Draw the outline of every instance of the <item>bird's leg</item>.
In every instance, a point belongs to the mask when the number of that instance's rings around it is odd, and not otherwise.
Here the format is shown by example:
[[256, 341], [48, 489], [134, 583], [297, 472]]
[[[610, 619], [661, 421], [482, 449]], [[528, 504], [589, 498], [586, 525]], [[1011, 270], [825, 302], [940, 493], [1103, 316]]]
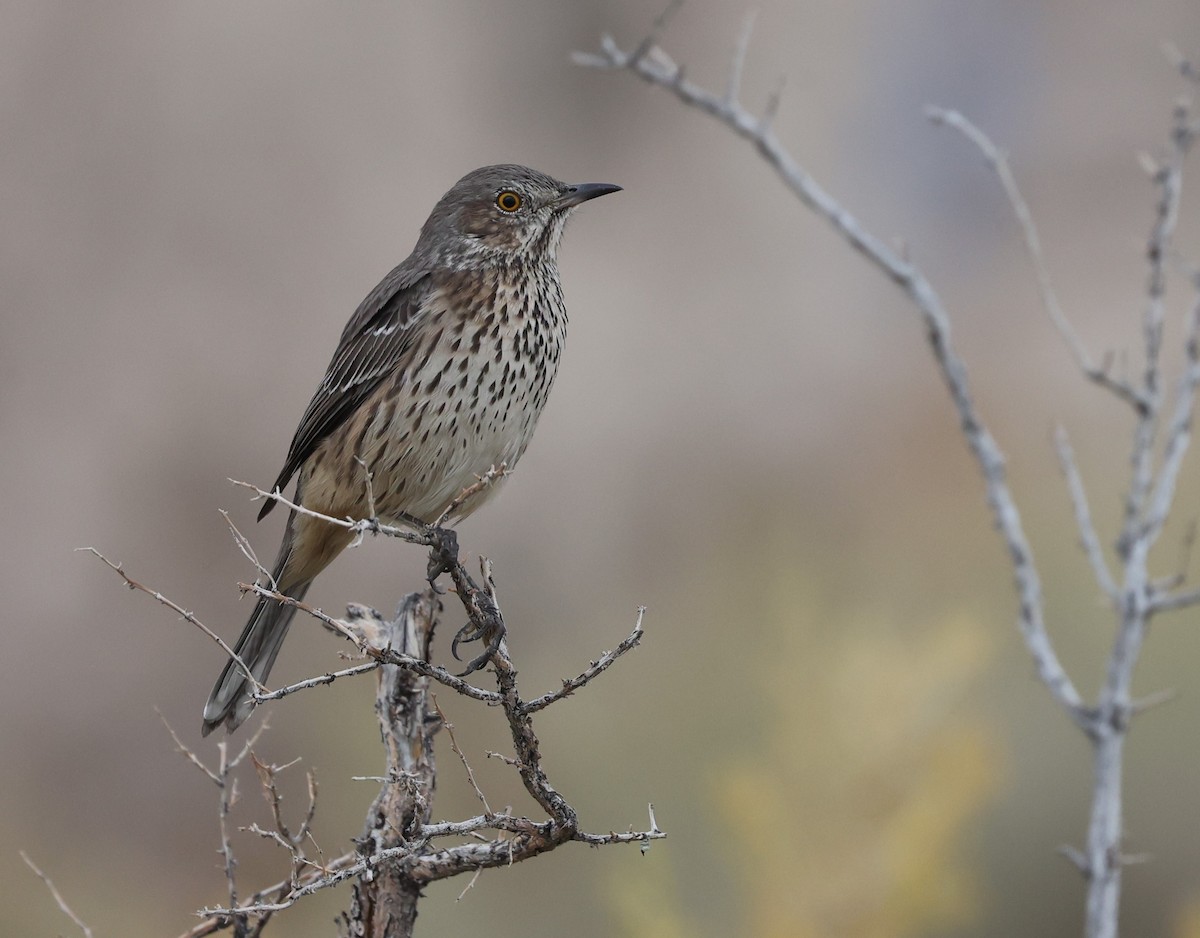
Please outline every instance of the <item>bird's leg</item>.
[[506, 631], [502, 616], [496, 603], [488, 592], [477, 585], [460, 562], [456, 532], [452, 529], [431, 525], [422, 527], [430, 548], [427, 578], [431, 585], [443, 573], [448, 573], [454, 583], [456, 591], [469, 617], [469, 621], [457, 632], [452, 641], [451, 651], [456, 660], [460, 660], [458, 645], [483, 640], [487, 642], [485, 650], [469, 662], [461, 677], [482, 669], [498, 649]]
[[479, 588], [460, 563], [453, 573], [457, 591], [471, 621], [455, 634], [451, 649], [454, 657], [458, 658], [457, 646], [461, 643], [481, 641], [486, 645], [481, 653], [471, 660], [460, 676], [465, 676], [481, 669], [498, 654], [503, 654], [501, 647], [507, 629], [496, 599], [489, 564], [481, 559], [485, 587]]
[[460, 567], [458, 546], [456, 532], [449, 528], [422, 525], [423, 532], [428, 539], [430, 553], [427, 570], [427, 581], [436, 589], [435, 582], [442, 573], [448, 573], [457, 581], [455, 570]]

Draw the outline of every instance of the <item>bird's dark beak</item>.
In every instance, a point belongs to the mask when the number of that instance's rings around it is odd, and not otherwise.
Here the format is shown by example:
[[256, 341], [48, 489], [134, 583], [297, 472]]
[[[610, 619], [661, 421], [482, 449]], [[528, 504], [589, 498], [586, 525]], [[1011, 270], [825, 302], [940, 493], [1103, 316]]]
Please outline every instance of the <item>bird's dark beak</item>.
[[556, 208], [563, 209], [575, 206], [592, 199], [608, 194], [622, 190], [621, 186], [613, 184], [601, 183], [586, 183], [568, 186], [558, 201]]

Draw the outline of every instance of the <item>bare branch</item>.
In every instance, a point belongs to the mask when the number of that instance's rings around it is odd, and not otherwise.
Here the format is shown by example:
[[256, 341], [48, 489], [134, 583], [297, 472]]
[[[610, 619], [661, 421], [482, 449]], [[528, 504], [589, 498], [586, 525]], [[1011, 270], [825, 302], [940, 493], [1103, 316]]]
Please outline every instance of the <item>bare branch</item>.
[[[380, 647], [386, 632], [384, 619], [376, 610], [356, 604], [349, 604], [347, 611], [347, 618], [343, 620], [333, 619], [319, 609], [311, 611], [321, 622], [334, 624], [332, 630], [354, 642], [361, 651], [381, 664], [394, 665], [431, 679], [462, 695], [492, 705], [500, 704], [500, 695], [476, 686], [442, 668], [389, 647]], [[326, 683], [331, 679], [324, 675], [294, 685], [295, 690]], [[280, 692], [262, 695], [263, 699], [286, 695]], [[309, 613], [309, 607], [302, 603], [297, 603], [298, 608]], [[355, 673], [354, 669], [347, 669], [346, 675]], [[372, 669], [363, 664], [363, 672]], [[344, 675], [340, 672], [333, 677], [339, 677]]]
[[357, 546], [366, 534], [379, 535], [396, 538], [427, 547], [434, 546], [430, 531], [440, 527], [461, 508], [464, 503], [497, 481], [511, 474], [506, 463], [499, 466], [493, 466], [451, 501], [433, 525], [426, 525], [416, 518], [405, 519], [411, 523], [406, 527], [382, 523], [374, 514], [374, 496], [371, 473], [365, 475], [369, 505], [373, 515], [365, 519], [341, 518], [330, 516], [306, 507], [285, 497], [278, 491], [268, 492], [251, 483], [229, 479], [232, 484], [249, 490], [255, 493], [256, 498], [269, 498], [285, 506], [290, 510], [352, 532], [356, 537], [350, 546]]
[[[399, 876], [417, 889], [426, 883], [462, 873], [477, 875], [483, 869], [516, 863], [574, 839], [594, 846], [635, 842], [644, 848], [653, 840], [665, 837], [651, 814], [651, 830], [603, 834], [579, 832], [574, 811], [550, 785], [542, 769], [540, 748], [531, 724], [530, 707], [521, 700], [516, 687], [516, 674], [502, 640], [493, 656], [500, 693], [491, 693], [466, 685], [468, 694], [503, 707], [513, 735], [516, 759], [505, 759], [517, 769], [527, 789], [551, 817], [542, 823], [507, 813], [493, 814], [451, 730], [451, 745], [465, 766], [486, 814], [463, 821], [428, 823], [427, 814], [432, 791], [424, 792], [425, 776], [402, 768], [416, 754], [410, 744], [384, 733], [391, 754], [380, 797], [389, 805], [389, 791], [416, 808], [416, 814], [397, 815], [389, 807], [376, 827], [379, 799], [368, 820], [369, 836], [359, 840], [363, 850], [318, 865], [299, 849], [315, 809], [315, 791], [310, 794], [310, 808], [303, 825], [293, 833], [284, 822], [273, 777], [279, 769], [254, 760], [272, 811], [274, 831], [255, 824], [245, 829], [285, 847], [293, 861], [289, 879], [260, 890], [239, 904], [232, 890], [229, 905], [201, 910], [207, 920], [187, 934], [193, 938], [229, 927], [235, 920], [259, 928], [266, 918], [311, 894], [359, 877]], [[394, 650], [383, 623], [366, 622], [380, 614], [356, 606], [354, 629], [388, 644], [386, 649], [368, 648], [368, 653], [422, 677], [443, 678], [425, 660]], [[460, 601], [474, 621], [500, 615], [490, 563], [481, 560], [483, 587], [475, 586], [455, 558]], [[420, 718], [424, 704], [390, 697], [380, 717], [401, 720], [408, 733], [430, 734], [435, 725], [428, 717]], [[589, 681], [628, 648], [607, 654], [586, 673]], [[434, 850], [430, 842], [442, 837], [466, 837], [468, 842]], [[633, 634], [622, 644], [632, 648], [641, 636], [642, 609]], [[441, 718], [436, 726], [449, 726], [435, 701], [433, 711]], [[488, 840], [482, 834], [489, 830], [502, 835]], [[413, 643], [406, 635], [401, 644], [406, 650]], [[323, 680], [319, 678], [300, 683], [301, 688]], [[419, 769], [431, 752], [413, 764]], [[466, 683], [452, 677], [449, 686]], [[227, 777], [224, 764], [217, 777]], [[426, 603], [434, 603], [433, 594], [427, 594]], [[432, 620], [423, 626], [431, 633]]]
[[[249, 592], [261, 597], [269, 598], [281, 604], [295, 607], [322, 623], [328, 630], [362, 648], [359, 634], [345, 623], [329, 615], [319, 608], [258, 583], [250, 584], [239, 581], [238, 588], [243, 592]], [[265, 688], [261, 692], [265, 693]]]
[[278, 589], [278, 585], [270, 571], [260, 562], [249, 541], [233, 522], [227, 511], [221, 509], [220, 513], [226, 522], [233, 536], [236, 545], [245, 557], [249, 560], [259, 573], [274, 589]]
[[268, 492], [251, 483], [230, 479], [231, 484], [254, 491], [258, 498], [269, 498], [298, 513], [350, 531], [356, 535], [371, 533], [396, 538], [424, 546], [429, 546], [428, 536], [408, 528], [383, 524], [374, 519], [364, 519], [336, 518], [305, 507], [284, 497], [279, 491]]
[[605, 652], [575, 679], [565, 680], [561, 689], [525, 703], [523, 709], [526, 714], [532, 714], [559, 700], [571, 695], [609, 667], [620, 657], [639, 644], [643, 634], [642, 622], [647, 607], [640, 606], [634, 628], [630, 635], [610, 652]]
[[628, 64], [633, 65], [641, 61], [652, 49], [665, 30], [670, 20], [682, 5], [683, 0], [671, 0], [663, 12], [655, 21], [650, 31], [634, 52]]
[[309, 801], [309, 805], [297, 834], [298, 839], [308, 838], [312, 841], [311, 828], [315, 818], [318, 790], [318, 785], [314, 771], [310, 769], [306, 772], [307, 790]]
[[381, 662], [398, 666], [415, 672], [438, 682], [462, 695], [493, 705], [500, 703], [500, 695], [475, 686], [440, 667], [404, 655], [389, 649], [378, 651], [378, 657]]
[[484, 808], [487, 817], [493, 814], [486, 797], [479, 786], [469, 763], [457, 742], [453, 732], [453, 724], [448, 720], [438, 704], [436, 695], [431, 695], [432, 706], [440, 718], [449, 738], [452, 750], [459, 758], [466, 772], [469, 783], [472, 789]]
[[667, 835], [660, 831], [630, 831], [621, 833], [613, 832], [603, 835], [592, 834], [583, 832], [578, 833], [573, 839], [591, 846], [603, 846], [613, 844], [640, 844], [644, 846], [651, 841], [663, 838]]
[[255, 822], [239, 829], [271, 841], [295, 856], [296, 848], [280, 831], [272, 829], [265, 829]]
[[736, 106], [739, 102], [742, 76], [755, 21], [755, 14], [751, 12], [745, 16], [742, 30], [732, 56], [725, 94], [725, 102], [731, 106]]
[[291, 863], [290, 885], [294, 890], [299, 884], [300, 878], [306, 869], [324, 870], [322, 864], [309, 858], [303, 851], [302, 844], [311, 838], [310, 828], [316, 812], [317, 786], [314, 774], [310, 769], [306, 774], [309, 799], [308, 807], [297, 831], [291, 831], [283, 816], [281, 794], [275, 779], [278, 774], [295, 764], [297, 760], [281, 766], [264, 763], [252, 756], [253, 764], [258, 775], [265, 799], [270, 807], [274, 829], [269, 831], [254, 823], [244, 829], [277, 843], [288, 853]]
[[1087, 496], [1066, 431], [1060, 426], [1056, 429], [1055, 442], [1061, 467], [1065, 477], [1074, 510], [1081, 543], [1098, 585], [1112, 602], [1118, 598], [1118, 589], [1109, 570], [1092, 520]]
[[786, 81], [781, 75], [769, 96], [760, 117], [758, 131], [760, 135], [766, 134], [770, 129], [778, 112], [781, 103], [783, 91]]
[[1150, 605], [1151, 610], [1156, 613], [1182, 610], [1200, 604], [1200, 587], [1189, 590], [1159, 595], [1152, 598]]
[[[314, 871], [302, 877], [298, 886], [290, 890], [291, 880], [285, 880], [259, 891], [252, 900], [240, 906], [235, 905], [207, 907], [200, 910], [199, 915], [222, 918], [280, 912], [288, 908], [306, 896], [340, 884], [388, 861], [402, 857], [408, 850], [406, 846], [361, 859], [354, 853], [344, 855], [318, 871]], [[282, 897], [276, 901], [262, 901], [263, 896], [282, 893]], [[222, 930], [224, 924], [213, 930]], [[204, 935], [210, 932], [197, 932]]]
[[431, 527], [442, 527], [465, 503], [496, 482], [505, 478], [513, 473], [508, 468], [507, 463], [502, 463], [498, 466], [493, 466], [482, 475], [477, 477], [477, 481], [464, 489], [458, 496], [453, 499]]
[[1200, 386], [1200, 297], [1191, 311], [1185, 344], [1186, 361], [1184, 371], [1180, 378], [1171, 420], [1165, 432], [1165, 447], [1159, 472], [1150, 494], [1141, 534], [1152, 545], [1157, 539], [1167, 519], [1174, 498], [1175, 488], [1191, 439], [1191, 427], [1197, 391]]
[[30, 869], [46, 886], [59, 908], [81, 931], [86, 938], [93, 938], [93, 932], [70, 907], [52, 881], [34, 862], [22, 849], [19, 854], [23, 861]]
[[277, 700], [297, 692], [319, 686], [327, 685], [340, 678], [360, 675], [374, 671], [384, 663], [380, 659], [334, 672], [330, 672], [294, 683], [274, 690], [254, 694], [253, 698], [256, 704]]
[[233, 767], [228, 761], [227, 742], [222, 740], [217, 746], [219, 754], [219, 763], [217, 774], [220, 780], [218, 787], [220, 792], [219, 808], [220, 854], [223, 860], [223, 867], [226, 879], [230, 907], [237, 907], [237, 892], [235, 872], [236, 864], [229, 836], [229, 816], [231, 807], [236, 797], [236, 783], [230, 773]]
[[1169, 158], [1155, 165], [1152, 176], [1159, 193], [1154, 224], [1147, 242], [1146, 255], [1149, 268], [1146, 307], [1143, 317], [1144, 356], [1143, 391], [1147, 404], [1135, 427], [1131, 458], [1132, 475], [1125, 503], [1125, 519], [1119, 543], [1120, 550], [1126, 554], [1138, 549], [1146, 552], [1150, 544], [1136, 545], [1151, 522], [1145, 515], [1155, 481], [1153, 468], [1154, 446], [1162, 400], [1160, 353], [1164, 326], [1166, 281], [1173, 237], [1177, 226], [1181, 201], [1183, 164], [1197, 132], [1190, 123], [1187, 103], [1181, 101], [1176, 104], [1171, 138], [1172, 148]]
[[244, 743], [241, 749], [238, 753], [229, 763], [229, 769], [237, 768], [248, 756], [253, 756], [253, 749], [261, 738], [269, 728], [269, 722], [265, 719]]
[[456, 901], [461, 901], [468, 891], [473, 888], [483, 871], [482, 867], [476, 869], [467, 884], [456, 898]]
[[1161, 691], [1146, 695], [1131, 702], [1131, 713], [1135, 715], [1146, 712], [1178, 698], [1178, 693], [1175, 689], [1169, 688]]
[[1086, 879], [1090, 873], [1087, 859], [1083, 852], [1074, 846], [1068, 845], [1061, 845], [1058, 849], [1058, 853], [1070, 862]]
[[216, 784], [220, 784], [219, 776], [199, 759], [195, 752], [184, 744], [161, 712], [155, 706], [155, 711], [174, 742], [177, 752], [183, 755], [197, 768]]
[[143, 585], [129, 577], [124, 571], [122, 565], [112, 562], [94, 547], [82, 547], [75, 550], [91, 553], [119, 575], [130, 589], [143, 592], [174, 611], [186, 621], [195, 626], [220, 646], [227, 656], [234, 661], [254, 688], [259, 691], [264, 689], [245, 663], [221, 637], [203, 623], [192, 613], [187, 611], [164, 595]]
[[[523, 851], [518, 853], [513, 841], [491, 841], [480, 844], [469, 844], [420, 858], [413, 856], [412, 846], [405, 845], [380, 851], [365, 857], [354, 854], [346, 854], [328, 864], [322, 871], [306, 874], [294, 890], [288, 891], [289, 881], [283, 881], [256, 893], [257, 900], [235, 907], [206, 907], [199, 914], [217, 919], [237, 915], [258, 915], [283, 911], [306, 896], [330, 888], [391, 863], [402, 863], [421, 883], [443, 878], [463, 871], [507, 865], [545, 850], [538, 830], [544, 825], [535, 825], [527, 819], [511, 818], [512, 827], [528, 838]], [[622, 843], [642, 843], [667, 837], [662, 830], [599, 835], [580, 832], [568, 839], [599, 846]], [[213, 922], [199, 926], [186, 934], [191, 938], [213, 933], [227, 926]], [[283, 895], [277, 901], [261, 901], [261, 897], [282, 891]], [[530, 847], [541, 847], [531, 853]]]
[[1140, 412], [1146, 405], [1142, 392], [1122, 379], [1113, 378], [1105, 368], [1095, 364], [1079, 336], [1061, 307], [1051, 281], [1037, 229], [1030, 211], [1013, 175], [1006, 156], [984, 132], [957, 111], [928, 106], [925, 113], [936, 124], [946, 126], [959, 132], [979, 150], [997, 176], [1020, 228], [1025, 246], [1033, 266], [1038, 287], [1046, 312], [1086, 377], [1111, 391]]

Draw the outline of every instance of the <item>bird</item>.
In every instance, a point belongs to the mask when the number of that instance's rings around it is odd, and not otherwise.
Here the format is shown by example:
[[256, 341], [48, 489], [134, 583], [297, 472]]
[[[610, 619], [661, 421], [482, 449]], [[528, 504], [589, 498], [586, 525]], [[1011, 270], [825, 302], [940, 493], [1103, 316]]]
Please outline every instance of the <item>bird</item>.
[[[555, 378], [565, 342], [567, 319], [556, 256], [567, 219], [580, 204], [622, 189], [609, 183], [568, 184], [522, 165], [490, 165], [468, 172], [441, 197], [421, 229], [412, 253], [385, 276], [356, 309], [343, 330], [325, 375], [302, 416], [272, 490], [278, 494], [296, 477], [295, 505], [334, 518], [376, 518], [382, 522], [432, 524], [461, 492], [495, 467], [513, 469], [526, 449]], [[275, 590], [301, 600], [315, 577], [352, 541], [353, 533], [292, 508], [271, 577]], [[260, 684], [266, 682], [297, 607], [261, 595], [233, 650]], [[254, 710], [253, 686], [232, 656], [226, 662], [204, 708], [202, 732], [205, 736], [222, 724], [232, 733]], [[465, 518], [495, 492], [494, 484], [457, 508], [452, 520]], [[259, 512], [260, 521], [277, 503], [270, 497]]]

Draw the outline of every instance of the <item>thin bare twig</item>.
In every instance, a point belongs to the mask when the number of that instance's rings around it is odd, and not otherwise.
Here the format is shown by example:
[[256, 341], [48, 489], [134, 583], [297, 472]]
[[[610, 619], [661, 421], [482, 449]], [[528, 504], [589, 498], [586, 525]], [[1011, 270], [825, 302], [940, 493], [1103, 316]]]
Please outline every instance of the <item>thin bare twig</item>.
[[1080, 541], [1089, 562], [1098, 585], [1110, 601], [1116, 601], [1119, 594], [1118, 588], [1110, 572], [1091, 516], [1089, 504], [1080, 473], [1065, 429], [1059, 426], [1055, 434], [1055, 444], [1074, 510]]
[[1151, 601], [1151, 608], [1154, 613], [1177, 611], [1189, 608], [1200, 604], [1200, 587], [1187, 590], [1154, 596]]
[[469, 890], [471, 890], [475, 885], [483, 871], [483, 867], [478, 867], [466, 885], [456, 898], [456, 902], [462, 900]]
[[413, 526], [407, 527], [382, 523], [375, 515], [374, 498], [371, 474], [364, 469], [366, 482], [370, 516], [364, 519], [338, 518], [313, 510], [287, 498], [279, 491], [266, 491], [254, 484], [233, 479], [227, 480], [233, 484], [254, 492], [257, 499], [268, 498], [298, 513], [350, 531], [356, 536], [351, 545], [356, 547], [367, 533], [396, 538], [427, 547], [433, 546], [429, 530], [441, 527], [461, 508], [464, 503], [491, 485], [511, 474], [506, 463], [489, 469], [455, 497], [432, 525], [422, 526], [418, 519], [411, 519]]
[[1147, 281], [1147, 302], [1143, 317], [1144, 362], [1143, 391], [1147, 405], [1136, 423], [1131, 457], [1132, 473], [1125, 504], [1125, 518], [1118, 548], [1124, 553], [1132, 552], [1140, 534], [1147, 500], [1154, 482], [1154, 446], [1162, 397], [1160, 355], [1165, 317], [1165, 299], [1167, 268], [1181, 200], [1183, 160], [1191, 143], [1187, 105], [1181, 102], [1176, 105], [1172, 138], [1175, 148], [1165, 161], [1153, 163], [1151, 174], [1159, 193], [1154, 224], [1147, 242], [1146, 254], [1149, 270]]
[[186, 621], [195, 626], [216, 643], [237, 665], [254, 688], [259, 691], [264, 689], [245, 663], [221, 637], [197, 618], [193, 613], [189, 612], [161, 593], [134, 580], [125, 573], [122, 565], [110, 560], [94, 547], [82, 547], [75, 550], [91, 553], [99, 559], [122, 578], [128, 588], [145, 593], [177, 613]]
[[1112, 377], [1106, 368], [1095, 363], [1060, 305], [1051, 280], [1035, 222], [1010, 168], [1007, 157], [982, 130], [957, 111], [931, 106], [926, 108], [926, 114], [935, 123], [958, 131], [979, 150], [999, 180], [1022, 233], [1024, 244], [1033, 266], [1044, 309], [1071, 352], [1078, 366], [1087, 378], [1112, 392], [1140, 412], [1147, 404], [1141, 391], [1125, 380]]
[[563, 681], [562, 688], [525, 703], [523, 711], [527, 714], [532, 714], [559, 700], [571, 695], [609, 667], [620, 657], [638, 645], [643, 635], [642, 622], [647, 608], [640, 605], [634, 628], [630, 635], [611, 651], [604, 653], [583, 672], [575, 678]]
[[458, 745], [453, 732], [453, 725], [447, 718], [438, 703], [436, 695], [430, 695], [431, 702], [434, 710], [442, 721], [442, 727], [446, 730], [451, 746], [452, 751], [457, 755], [466, 772], [469, 784], [484, 808], [486, 816], [491, 816], [493, 813], [485, 795], [480, 788], [467, 758]]
[[764, 134], [770, 129], [781, 105], [783, 90], [786, 83], [785, 77], [781, 76], [769, 95], [759, 121], [759, 133]]
[[365, 614], [362, 607], [352, 606], [349, 611], [350, 617], [346, 620], [337, 619], [320, 609], [258, 584], [238, 583], [239, 588], [296, 607], [328, 627], [331, 631], [355, 644], [363, 653], [375, 659], [373, 663], [356, 666], [340, 671], [317, 676], [274, 691], [264, 688], [253, 696], [258, 702], [281, 698], [297, 691], [330, 683], [337, 678], [373, 671], [379, 664], [389, 664], [408, 669], [436, 681], [465, 696], [494, 705], [500, 702], [498, 695], [473, 685], [443, 668], [404, 654], [390, 648], [380, 648], [370, 644], [369, 636], [359, 630], [355, 616], [361, 617]]
[[753, 10], [745, 16], [742, 30], [732, 56], [725, 95], [725, 101], [730, 105], [737, 105], [740, 100], [740, 88], [747, 54], [754, 27], [755, 15]]
[[233, 522], [227, 511], [221, 509], [220, 513], [228, 525], [236, 545], [244, 556], [249, 560], [259, 573], [274, 589], [278, 589], [278, 585], [272, 574], [259, 560], [248, 539]]
[[228, 479], [232, 484], [255, 492], [257, 498], [269, 498], [300, 514], [321, 520], [333, 526], [343, 528], [357, 535], [365, 533], [380, 534], [384, 536], [396, 538], [424, 546], [430, 546], [428, 536], [409, 528], [383, 524], [374, 519], [366, 519], [336, 518], [305, 507], [286, 498], [279, 491], [271, 492], [264, 490], [253, 484], [233, 479]]
[[322, 863], [309, 858], [302, 849], [302, 845], [307, 839], [317, 846], [311, 835], [311, 825], [315, 816], [317, 800], [317, 785], [314, 773], [310, 769], [306, 774], [309, 803], [300, 825], [295, 831], [291, 830], [283, 817], [282, 797], [275, 779], [278, 774], [296, 764], [297, 760], [282, 766], [264, 763], [252, 755], [253, 764], [258, 775], [265, 799], [270, 807], [274, 826], [273, 830], [264, 829], [257, 824], [251, 824], [246, 830], [273, 841], [287, 851], [291, 861], [290, 885], [293, 889], [297, 887], [305, 870], [313, 868], [323, 870]]
[[503, 479], [513, 473], [503, 461], [499, 466], [493, 466], [482, 475], [477, 477], [476, 482], [465, 488], [450, 502], [431, 527], [441, 527], [469, 500], [498, 481]]
[[662, 832], [648, 831], [628, 831], [626, 832], [612, 832], [602, 835], [580, 832], [572, 839], [593, 846], [602, 846], [620, 844], [636, 844], [645, 845], [664, 836]]
[[340, 678], [355, 676], [373, 671], [384, 663], [379, 660], [374, 660], [367, 663], [354, 666], [345, 669], [316, 676], [270, 691], [253, 694], [253, 700], [258, 704], [283, 698], [297, 692], [319, 686], [327, 685]]
[[654, 47], [658, 39], [665, 30], [670, 20], [682, 5], [683, 0], [671, 0], [662, 13], [655, 21], [650, 30], [634, 53], [632, 61], [637, 62], [646, 56]]
[[248, 584], [240, 581], [237, 585], [239, 590], [271, 599], [281, 604], [294, 607], [322, 623], [328, 630], [354, 644], [363, 651], [361, 636], [343, 622], [331, 616], [319, 608], [259, 583]]
[[1171, 687], [1136, 699], [1131, 702], [1131, 712], [1135, 715], [1147, 712], [1178, 698], [1178, 692]]
[[23, 861], [30, 869], [46, 886], [59, 908], [81, 931], [86, 938], [93, 938], [93, 934], [89, 926], [73, 911], [48, 875], [43, 872], [22, 849], [19, 854]]
[[177, 751], [208, 777], [214, 784], [221, 785], [220, 776], [206, 765], [196, 754], [193, 750], [184, 744], [165, 717], [156, 707], [155, 711], [174, 742]]
[[1169, 514], [1174, 498], [1176, 485], [1191, 439], [1191, 428], [1198, 388], [1200, 384], [1200, 297], [1191, 311], [1185, 342], [1185, 368], [1179, 381], [1171, 419], [1165, 431], [1165, 446], [1158, 475], [1150, 491], [1141, 533], [1151, 546], [1156, 541]]
[[219, 819], [220, 845], [219, 852], [222, 857], [228, 892], [230, 908], [238, 905], [235, 870], [236, 864], [230, 840], [228, 827], [230, 810], [236, 799], [236, 780], [230, 775], [232, 767], [228, 761], [227, 741], [220, 741], [217, 746], [219, 755], [217, 775], [220, 780], [218, 786], [220, 794], [218, 818]]

